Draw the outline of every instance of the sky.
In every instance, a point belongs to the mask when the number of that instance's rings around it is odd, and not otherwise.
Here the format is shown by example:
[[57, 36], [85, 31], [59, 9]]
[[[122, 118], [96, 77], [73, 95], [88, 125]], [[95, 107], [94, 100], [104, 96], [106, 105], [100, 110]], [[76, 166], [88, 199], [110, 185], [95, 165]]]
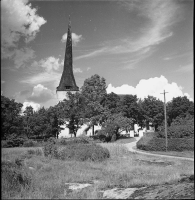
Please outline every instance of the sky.
[[43, 106], [47, 108], [55, 105], [59, 102], [56, 95], [56, 88], [59, 84], [62, 75], [69, 16], [70, 14], [73, 45], [73, 70], [76, 82], [80, 89], [83, 84], [85, 79], [90, 78], [92, 75], [97, 74], [106, 79], [107, 89], [108, 93], [113, 92], [117, 94], [133, 94], [142, 99], [150, 95], [164, 101], [164, 97], [162, 93], [166, 90], [166, 102], [170, 101], [173, 97], [182, 96], [187, 96], [190, 101], [194, 101], [193, 46], [193, 29], [194, 5], [193, 0], [166, 0], [92, 1], [81, 0], [63, 1], [39, 1], [17, 0], [1, 0], [1, 94], [24, 104], [23, 109], [30, 105], [36, 110]]

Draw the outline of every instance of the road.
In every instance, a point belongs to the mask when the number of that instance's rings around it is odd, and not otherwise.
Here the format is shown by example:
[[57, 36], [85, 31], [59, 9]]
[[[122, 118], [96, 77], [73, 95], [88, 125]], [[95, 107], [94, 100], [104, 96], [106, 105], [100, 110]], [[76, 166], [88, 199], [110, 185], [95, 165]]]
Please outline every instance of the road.
[[149, 155], [153, 156], [162, 157], [169, 158], [173, 158], [177, 159], [184, 160], [194, 161], [194, 158], [189, 158], [183, 157], [173, 156], [167, 155], [155, 154], [149, 153], [145, 151], [138, 150], [136, 147], [136, 143], [138, 142], [141, 137], [135, 137], [136, 141], [129, 143], [123, 145], [126, 146], [129, 151], [134, 152], [141, 154]]

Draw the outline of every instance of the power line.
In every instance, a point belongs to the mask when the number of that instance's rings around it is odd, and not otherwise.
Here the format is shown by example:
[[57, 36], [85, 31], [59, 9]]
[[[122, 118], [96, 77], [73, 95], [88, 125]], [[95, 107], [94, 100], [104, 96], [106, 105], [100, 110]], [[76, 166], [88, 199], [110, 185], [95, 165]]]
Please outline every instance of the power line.
[[166, 145], [166, 152], [167, 150], [168, 145], [167, 136], [167, 123], [166, 110], [166, 101], [165, 94], [169, 92], [165, 92], [165, 89], [163, 93], [160, 94], [164, 94], [164, 111], [165, 125], [165, 131]]

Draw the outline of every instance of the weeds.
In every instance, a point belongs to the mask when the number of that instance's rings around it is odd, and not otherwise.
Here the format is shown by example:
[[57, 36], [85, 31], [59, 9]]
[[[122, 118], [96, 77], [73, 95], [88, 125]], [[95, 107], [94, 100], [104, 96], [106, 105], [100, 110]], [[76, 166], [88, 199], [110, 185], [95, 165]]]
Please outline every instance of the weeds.
[[[42, 156], [37, 156], [36, 152], [36, 148], [27, 149], [25, 148], [2, 149], [2, 157], [4, 160], [9, 158], [11, 161], [9, 165], [4, 164], [2, 176], [2, 188], [3, 198], [32, 199], [50, 199], [54, 198], [63, 199], [77, 198], [92, 199], [102, 198], [101, 190], [105, 190], [106, 188], [121, 187], [137, 187], [162, 184], [168, 182], [179, 180], [182, 174], [189, 175], [194, 174], [194, 163], [189, 161], [172, 160], [171, 158], [160, 158], [162, 162], [172, 162], [172, 165], [167, 166], [154, 164], [154, 165], [137, 161], [140, 160], [150, 160], [150, 161], [158, 159], [157, 157], [135, 154], [129, 152], [122, 145], [112, 144], [101, 144], [103, 147], [108, 149], [110, 154], [110, 158], [102, 162], [95, 162], [87, 161], [81, 162], [73, 160], [66, 160], [52, 159]], [[90, 187], [79, 191], [72, 191], [66, 192], [65, 183], [93, 183], [94, 179], [97, 182]], [[11, 169], [15, 169], [12, 171], [17, 171], [16, 174], [24, 174], [20, 176], [15, 175], [16, 178], [13, 183], [15, 189], [11, 189], [10, 185], [13, 175], [11, 176], [5, 175], [4, 170], [11, 171]], [[23, 166], [23, 161], [20, 162], [20, 155], [30, 152], [31, 157], [27, 159], [25, 156], [24, 159], [26, 166]], [[28, 167], [32, 167], [35, 169], [32, 174]], [[18, 160], [19, 166], [13, 161], [18, 159]], [[20, 178], [22, 182], [19, 181]]]

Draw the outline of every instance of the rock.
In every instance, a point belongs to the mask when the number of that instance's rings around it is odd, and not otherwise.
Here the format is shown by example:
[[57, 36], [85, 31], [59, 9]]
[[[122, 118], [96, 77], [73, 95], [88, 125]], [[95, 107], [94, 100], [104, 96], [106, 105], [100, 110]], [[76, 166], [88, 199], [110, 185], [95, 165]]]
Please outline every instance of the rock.
[[31, 170], [35, 170], [35, 168], [31, 167], [28, 168]]
[[64, 184], [69, 185], [68, 189], [73, 190], [77, 190], [85, 188], [91, 186], [91, 184], [87, 183], [83, 184], [79, 183], [66, 183]]
[[139, 189], [137, 188], [124, 188], [126, 189], [122, 188], [112, 188], [114, 189], [104, 191], [103, 196], [103, 198], [107, 198], [120, 199], [125, 199], [131, 196], [131, 194], [132, 194], [137, 190]]

